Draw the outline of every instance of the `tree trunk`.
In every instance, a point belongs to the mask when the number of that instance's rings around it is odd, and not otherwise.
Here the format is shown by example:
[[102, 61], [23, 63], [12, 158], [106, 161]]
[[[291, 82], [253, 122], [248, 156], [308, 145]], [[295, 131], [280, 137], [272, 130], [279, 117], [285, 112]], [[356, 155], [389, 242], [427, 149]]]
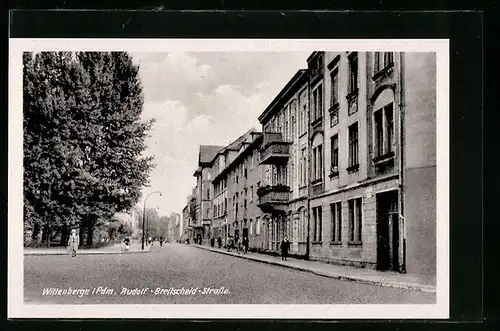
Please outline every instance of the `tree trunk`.
[[62, 229], [61, 230], [61, 234], [60, 245], [62, 246], [66, 246], [67, 243], [69, 238], [69, 229], [67, 225], [63, 225]]
[[80, 247], [83, 247], [84, 245], [84, 238], [85, 230], [86, 220], [85, 218], [81, 221], [80, 225], [79, 234], [79, 239]]
[[87, 222], [88, 220], [87, 227], [87, 242], [86, 242], [88, 247], [91, 247], [93, 243], [93, 239], [94, 221], [94, 216], [89, 216]]
[[34, 242], [38, 242], [39, 238], [40, 228], [39, 224], [34, 224], [33, 228], [32, 237], [32, 241]]
[[42, 235], [42, 243], [47, 243], [49, 239], [50, 241], [49, 235], [49, 231], [48, 224], [45, 224], [43, 228]]

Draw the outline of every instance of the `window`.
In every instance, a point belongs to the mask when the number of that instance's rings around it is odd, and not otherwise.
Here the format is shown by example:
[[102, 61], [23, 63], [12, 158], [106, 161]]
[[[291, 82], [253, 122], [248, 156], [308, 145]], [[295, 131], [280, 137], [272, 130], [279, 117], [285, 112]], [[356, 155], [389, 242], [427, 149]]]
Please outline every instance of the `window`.
[[384, 155], [384, 151], [383, 134], [384, 131], [383, 126], [383, 109], [376, 111], [374, 115], [375, 133], [375, 147], [376, 157]]
[[223, 214], [226, 214], [227, 212], [227, 198], [224, 198], [224, 209]]
[[378, 73], [384, 69], [389, 67], [393, 65], [394, 61], [394, 57], [392, 52], [375, 52], [374, 55], [374, 74]]
[[338, 174], [338, 136], [337, 134], [331, 137], [331, 166], [330, 173], [333, 175]]
[[386, 145], [387, 153], [393, 152], [394, 136], [394, 129], [393, 110], [392, 103], [388, 105], [388, 106], [384, 108], [386, 119], [386, 123], [387, 127], [386, 128], [388, 132], [387, 133], [387, 141]]
[[304, 104], [302, 108], [301, 114], [302, 122], [301, 135], [305, 133], [306, 132], [307, 114], [307, 104]]
[[314, 90], [313, 95], [313, 116], [312, 120], [313, 122], [321, 118], [323, 113], [323, 103], [322, 84], [321, 84]]
[[242, 195], [244, 198], [243, 205], [246, 210], [247, 206], [247, 190], [245, 187], [244, 194], [242, 191]]
[[313, 170], [312, 176], [312, 180], [313, 182], [321, 180], [323, 177], [323, 145], [319, 145], [313, 148], [312, 168]]
[[394, 130], [393, 107], [392, 103], [380, 109], [374, 113], [374, 135], [375, 133], [374, 145], [375, 157], [380, 157], [394, 151]]
[[295, 140], [296, 128], [296, 118], [297, 104], [297, 100], [294, 100], [292, 103], [291, 116], [291, 139], [292, 141]]
[[332, 107], [338, 104], [338, 68], [335, 68], [331, 73], [330, 75], [331, 79], [331, 90], [330, 107]]
[[253, 221], [251, 218], [249, 221], [249, 234], [252, 235], [253, 235]]
[[317, 149], [315, 148], [313, 148], [312, 153], [312, 161], [311, 159], [312, 167], [312, 176], [311, 180], [314, 182], [316, 179], [316, 171], [317, 153]]
[[283, 135], [284, 141], [289, 141], [289, 116], [288, 118], [289, 112], [289, 107], [288, 105], [285, 109], [284, 116], [284, 137]]
[[354, 123], [354, 124], [350, 126], [348, 130], [349, 144], [349, 161], [348, 163], [349, 167], [353, 167], [358, 165], [359, 164], [358, 159], [358, 123]]
[[317, 147], [313, 148], [313, 152], [312, 165], [313, 172], [312, 175], [313, 175], [312, 180], [313, 182], [321, 180], [323, 178], [322, 173], [323, 175], [323, 156], [322, 145], [318, 145]]
[[321, 242], [322, 238], [322, 210], [321, 206], [313, 208], [312, 207], [313, 213], [313, 221], [314, 225], [313, 234], [313, 241], [316, 242]]
[[257, 217], [256, 220], [256, 229], [255, 234], [258, 235], [260, 234], [260, 217]]
[[358, 56], [357, 52], [352, 52], [349, 57], [349, 79], [348, 94], [350, 94], [355, 93], [358, 89]]
[[339, 109], [337, 106], [330, 111], [330, 127], [333, 127], [339, 123]]
[[349, 217], [349, 240], [352, 242], [362, 242], [362, 211], [361, 213], [362, 205], [362, 198], [355, 198], [357, 199], [352, 199], [348, 201]]
[[254, 195], [253, 190], [253, 186], [250, 186], [250, 201], [253, 201], [253, 193]]
[[317, 152], [318, 157], [318, 161], [317, 166], [318, 164], [318, 170], [317, 179], [321, 179], [323, 178], [322, 173], [323, 175], [323, 158], [322, 145], [320, 145], [317, 147], [318, 153]]
[[334, 242], [338, 243], [342, 241], [342, 230], [341, 225], [342, 227], [341, 214], [341, 202], [338, 202], [330, 204], [331, 214], [331, 241]]

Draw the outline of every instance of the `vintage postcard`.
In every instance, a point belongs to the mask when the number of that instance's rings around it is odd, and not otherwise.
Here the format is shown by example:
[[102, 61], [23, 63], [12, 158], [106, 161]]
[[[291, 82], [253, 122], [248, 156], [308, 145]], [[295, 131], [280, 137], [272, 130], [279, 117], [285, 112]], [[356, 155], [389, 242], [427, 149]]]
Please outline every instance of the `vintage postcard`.
[[449, 318], [449, 40], [407, 40], [147, 39], [10, 39], [9, 88], [9, 186], [8, 317], [13, 318], [197, 318], [326, 319]]

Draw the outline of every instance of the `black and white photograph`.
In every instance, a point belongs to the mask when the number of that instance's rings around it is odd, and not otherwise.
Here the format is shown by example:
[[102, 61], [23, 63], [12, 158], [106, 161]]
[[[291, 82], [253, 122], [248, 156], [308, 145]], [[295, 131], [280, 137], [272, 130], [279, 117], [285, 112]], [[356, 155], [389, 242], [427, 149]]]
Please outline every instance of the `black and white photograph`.
[[197, 40], [11, 39], [9, 78], [9, 314], [19, 317], [136, 318], [448, 318], [449, 294], [448, 140], [449, 46], [447, 40], [242, 40]]

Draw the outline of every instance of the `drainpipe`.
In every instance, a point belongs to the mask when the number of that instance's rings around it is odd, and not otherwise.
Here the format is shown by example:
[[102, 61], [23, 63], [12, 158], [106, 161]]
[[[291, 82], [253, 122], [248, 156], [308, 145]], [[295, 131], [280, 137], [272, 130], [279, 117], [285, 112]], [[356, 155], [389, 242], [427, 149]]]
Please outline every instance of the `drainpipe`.
[[405, 115], [404, 117], [405, 106], [404, 65], [404, 52], [400, 52], [399, 55], [400, 64], [399, 68], [400, 72], [399, 79], [400, 97], [398, 117], [399, 117], [399, 162], [399, 216], [401, 221], [403, 237], [402, 244], [402, 262], [400, 266], [400, 273], [406, 273], [406, 227], [404, 213], [404, 151], [405, 142], [404, 131], [404, 125]]

